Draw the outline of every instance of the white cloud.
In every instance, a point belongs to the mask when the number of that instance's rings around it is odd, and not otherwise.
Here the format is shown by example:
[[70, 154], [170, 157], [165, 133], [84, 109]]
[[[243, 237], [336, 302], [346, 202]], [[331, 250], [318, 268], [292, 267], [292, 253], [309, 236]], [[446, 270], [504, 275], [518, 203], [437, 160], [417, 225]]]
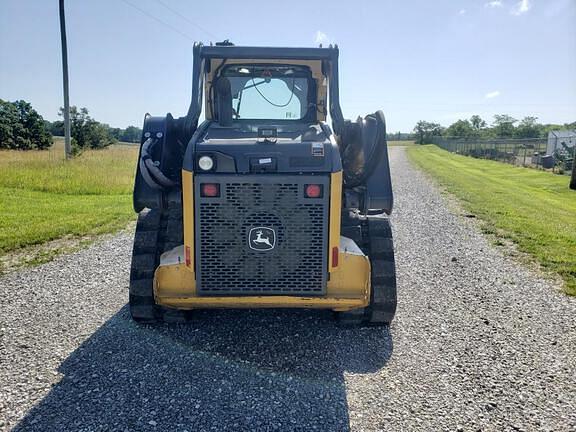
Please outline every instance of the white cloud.
[[466, 10], [464, 9], [462, 9], [459, 11], [459, 15], [462, 15], [466, 14]]
[[491, 99], [499, 96], [500, 94], [501, 93], [497, 90], [490, 92], [485, 95], [486, 100], [487, 99]]
[[523, 14], [527, 12], [531, 9], [531, 5], [529, 0], [520, 0], [512, 10], [511, 13], [514, 15], [519, 15]]
[[327, 34], [319, 30], [318, 30], [315, 35], [315, 44], [320, 45], [318, 44], [328, 45], [330, 42], [329, 38]]
[[499, 8], [503, 6], [503, 5], [502, 1], [498, 0], [493, 0], [495, 1], [490, 1], [486, 3], [485, 2], [485, 7], [495, 8]]

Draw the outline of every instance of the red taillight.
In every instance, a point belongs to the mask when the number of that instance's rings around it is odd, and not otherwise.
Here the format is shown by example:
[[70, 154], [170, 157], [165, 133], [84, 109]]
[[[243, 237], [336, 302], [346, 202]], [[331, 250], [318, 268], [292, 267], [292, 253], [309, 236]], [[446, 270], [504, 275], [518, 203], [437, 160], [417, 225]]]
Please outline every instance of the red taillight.
[[336, 267], [338, 266], [339, 256], [339, 248], [337, 247], [333, 247], [332, 252], [332, 267]]
[[185, 248], [185, 258], [186, 266], [190, 266], [191, 264], [191, 257], [190, 248], [191, 247], [187, 246]]
[[309, 184], [305, 186], [305, 196], [308, 198], [318, 198], [322, 197], [322, 185], [314, 184]]
[[220, 196], [220, 192], [219, 185], [217, 184], [208, 183], [205, 183], [201, 184], [201, 196], [204, 197], [216, 197]]

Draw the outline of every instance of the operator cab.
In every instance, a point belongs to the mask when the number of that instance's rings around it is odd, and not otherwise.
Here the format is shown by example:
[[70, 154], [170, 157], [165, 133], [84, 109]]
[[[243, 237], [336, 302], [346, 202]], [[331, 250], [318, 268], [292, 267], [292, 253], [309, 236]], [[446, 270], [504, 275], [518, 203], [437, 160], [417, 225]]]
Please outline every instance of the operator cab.
[[[241, 48], [225, 47], [213, 47], [218, 50], [227, 49], [230, 54], [225, 58], [207, 58], [204, 71], [204, 114], [206, 119], [190, 142], [187, 160], [207, 156], [214, 159], [212, 173], [328, 173], [342, 169], [337, 147], [330, 128], [326, 123], [327, 79], [321, 59], [291, 59], [271, 58], [243, 59]], [[212, 47], [206, 47], [209, 53]]]

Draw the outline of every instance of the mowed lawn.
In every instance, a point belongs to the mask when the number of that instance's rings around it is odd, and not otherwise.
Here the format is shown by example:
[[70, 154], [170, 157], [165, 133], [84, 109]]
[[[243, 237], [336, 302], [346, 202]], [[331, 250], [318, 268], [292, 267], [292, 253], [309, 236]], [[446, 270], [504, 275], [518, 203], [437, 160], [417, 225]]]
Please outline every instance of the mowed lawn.
[[467, 211], [474, 214], [485, 222], [485, 230], [503, 238], [511, 239], [520, 250], [533, 256], [545, 269], [558, 273], [566, 282], [566, 292], [576, 296], [576, 191], [568, 189], [569, 177], [531, 169], [512, 166], [498, 162], [478, 159], [452, 154], [432, 145], [409, 147], [407, 151], [411, 160], [433, 176], [450, 192], [460, 199]]
[[42, 243], [69, 235], [76, 236], [91, 235], [114, 231], [124, 227], [134, 217], [131, 194], [138, 150], [137, 146], [115, 145], [103, 150], [87, 151], [70, 161], [65, 161], [62, 141], [57, 139], [55, 145], [48, 151], [0, 151], [0, 255], [27, 246]]

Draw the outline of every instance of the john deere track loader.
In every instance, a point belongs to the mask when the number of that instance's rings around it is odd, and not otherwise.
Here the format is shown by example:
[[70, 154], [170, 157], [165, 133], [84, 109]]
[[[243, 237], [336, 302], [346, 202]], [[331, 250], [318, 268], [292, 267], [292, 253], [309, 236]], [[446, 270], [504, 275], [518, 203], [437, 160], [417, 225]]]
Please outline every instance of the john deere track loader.
[[[129, 301], [132, 318], [140, 322], [185, 320], [188, 311], [209, 308], [320, 308], [333, 310], [341, 321], [348, 324], [389, 324], [396, 311], [396, 282], [391, 227], [388, 219], [393, 203], [384, 117], [381, 111], [353, 121], [344, 120], [339, 103], [338, 70], [338, 48], [292, 48], [242, 47], [223, 42], [214, 46], [194, 45], [192, 102], [185, 118], [145, 116], [134, 194], [134, 209], [139, 213], [134, 243], [130, 282]], [[332, 128], [325, 122], [330, 114]]]

